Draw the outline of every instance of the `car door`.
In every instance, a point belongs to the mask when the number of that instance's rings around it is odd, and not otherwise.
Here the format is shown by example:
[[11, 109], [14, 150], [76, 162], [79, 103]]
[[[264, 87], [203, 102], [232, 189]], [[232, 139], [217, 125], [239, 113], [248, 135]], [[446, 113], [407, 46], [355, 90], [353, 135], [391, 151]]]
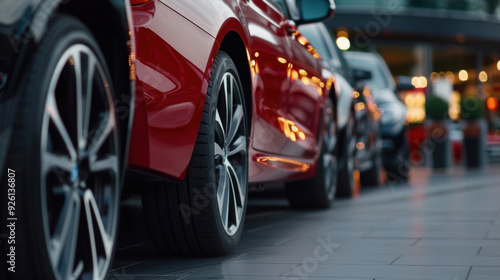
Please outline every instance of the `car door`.
[[272, 2], [264, 0], [250, 0], [246, 5], [242, 5], [250, 40], [250, 51], [252, 71], [254, 82], [254, 107], [255, 113], [253, 119], [253, 148], [263, 152], [281, 154], [289, 141], [283, 133], [280, 121], [287, 114], [285, 110], [290, 88], [290, 66], [291, 54], [287, 34], [282, 26], [286, 19], [279, 7]]
[[[264, 121], [282, 131], [272, 135], [273, 145], [259, 140], [258, 135], [254, 136], [254, 149], [276, 153], [283, 155], [301, 157], [315, 157], [317, 149], [317, 133], [320, 122], [319, 117], [325, 102], [324, 92], [327, 86], [322, 77], [320, 63], [313, 47], [309, 45], [306, 39], [299, 34], [293, 22], [288, 19], [288, 5], [282, 0], [255, 0], [251, 3], [265, 13], [263, 19], [252, 18], [253, 22], [249, 22], [249, 27], [252, 43], [259, 55], [257, 59], [258, 73], [261, 78], [257, 84], [256, 99], [257, 113]], [[257, 120], [255, 131], [260, 131], [267, 126]], [[267, 26], [266, 31], [262, 30], [262, 26]], [[270, 40], [263, 40], [263, 35]]]

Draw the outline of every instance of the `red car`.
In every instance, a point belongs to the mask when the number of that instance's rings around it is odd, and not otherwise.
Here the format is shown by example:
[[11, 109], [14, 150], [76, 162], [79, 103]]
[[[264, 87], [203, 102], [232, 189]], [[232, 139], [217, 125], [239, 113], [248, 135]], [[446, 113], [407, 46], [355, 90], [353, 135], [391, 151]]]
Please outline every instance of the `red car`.
[[184, 1], [178, 0], [158, 0], [148, 1], [134, 0], [133, 12], [137, 50], [135, 71], [137, 78], [136, 105], [131, 143], [127, 183], [139, 185], [142, 190], [144, 214], [153, 241], [160, 251], [184, 255], [220, 255], [228, 252], [238, 243], [245, 218], [248, 185], [274, 181], [287, 181], [287, 192], [291, 205], [296, 207], [327, 208], [333, 199], [336, 185], [336, 161], [335, 157], [336, 129], [335, 95], [333, 91], [333, 76], [321, 67], [320, 58], [316, 51], [297, 30], [296, 24], [323, 20], [332, 15], [335, 5], [333, 0], [237, 0]]

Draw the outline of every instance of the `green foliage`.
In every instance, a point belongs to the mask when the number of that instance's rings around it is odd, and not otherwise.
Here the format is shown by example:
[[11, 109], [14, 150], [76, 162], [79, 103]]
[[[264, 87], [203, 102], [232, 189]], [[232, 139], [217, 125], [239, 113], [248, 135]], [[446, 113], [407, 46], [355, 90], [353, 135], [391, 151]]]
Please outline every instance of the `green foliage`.
[[478, 97], [472, 96], [468, 96], [470, 97], [466, 97], [461, 101], [460, 106], [460, 115], [463, 120], [470, 121], [477, 120], [483, 117], [483, 103]]
[[425, 108], [426, 112], [427, 119], [439, 121], [441, 120], [445, 120], [449, 118], [449, 107], [448, 102], [439, 97], [435, 96], [432, 96], [426, 100]]

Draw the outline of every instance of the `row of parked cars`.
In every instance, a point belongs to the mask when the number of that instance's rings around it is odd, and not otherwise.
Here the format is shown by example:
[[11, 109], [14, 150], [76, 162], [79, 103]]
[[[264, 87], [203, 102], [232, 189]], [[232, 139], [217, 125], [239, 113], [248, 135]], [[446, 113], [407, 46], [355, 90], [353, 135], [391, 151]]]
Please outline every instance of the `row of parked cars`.
[[359, 169], [362, 185], [379, 185], [383, 165], [390, 179], [407, 180], [408, 149], [405, 143], [405, 109], [395, 95], [397, 89], [383, 60], [375, 54], [355, 53], [342, 54], [334, 43], [335, 36], [320, 21], [332, 16], [335, 9], [334, 0], [240, 0], [182, 1], [178, 0], [82, 1], [22, 1], [0, 2], [0, 164], [2, 188], [1, 219], [11, 218], [16, 227], [12, 243], [12, 229], [1, 236], [2, 251], [11, 253], [9, 266], [16, 270], [2, 269], [8, 279], [103, 279], [111, 266], [118, 228], [118, 215], [122, 186], [135, 186], [141, 190], [145, 219], [152, 240], [160, 251], [170, 254], [196, 256], [225, 255], [237, 245], [243, 230], [249, 186], [278, 181], [285, 182], [287, 196], [293, 208], [328, 208], [336, 197], [351, 197], [354, 188], [353, 169]]

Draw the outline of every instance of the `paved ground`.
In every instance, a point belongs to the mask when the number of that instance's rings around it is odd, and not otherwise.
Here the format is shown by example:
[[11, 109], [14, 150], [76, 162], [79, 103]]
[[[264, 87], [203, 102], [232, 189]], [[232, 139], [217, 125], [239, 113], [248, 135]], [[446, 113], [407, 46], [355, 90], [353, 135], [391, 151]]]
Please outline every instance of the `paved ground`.
[[142, 222], [139, 201], [133, 198], [128, 200], [123, 208], [120, 244], [115, 260], [115, 268], [110, 274], [110, 279], [319, 279], [381, 280], [388, 279], [493, 280], [500, 279], [500, 166], [494, 166], [481, 171], [468, 172], [458, 169], [442, 173], [433, 173], [427, 169], [415, 169], [409, 184], [364, 190], [358, 198], [347, 200], [337, 201], [332, 209], [325, 211], [294, 211], [289, 209], [279, 190], [271, 192], [253, 194], [242, 239], [236, 251], [222, 258], [194, 259], [167, 257], [157, 254], [147, 238]]

